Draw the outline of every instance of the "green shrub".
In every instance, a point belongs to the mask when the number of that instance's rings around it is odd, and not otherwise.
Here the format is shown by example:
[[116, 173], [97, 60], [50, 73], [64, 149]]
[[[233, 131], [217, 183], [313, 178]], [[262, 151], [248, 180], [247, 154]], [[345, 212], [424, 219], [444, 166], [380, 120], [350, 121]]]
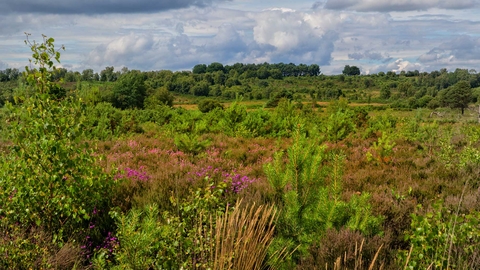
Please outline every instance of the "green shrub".
[[[277, 235], [272, 245], [272, 250], [276, 251], [286, 248], [293, 254], [292, 261], [285, 261], [285, 267], [289, 268], [307, 254], [308, 249], [315, 239], [322, 237], [326, 230], [333, 228], [338, 229], [345, 226], [351, 229], [360, 231], [367, 235], [373, 235], [380, 232], [379, 227], [383, 219], [372, 215], [370, 205], [368, 204], [369, 194], [364, 192], [361, 196], [353, 196], [349, 202], [341, 200], [342, 182], [342, 167], [345, 158], [341, 155], [334, 155], [332, 159], [326, 152], [326, 146], [321, 147], [312, 142], [307, 141], [299, 126], [294, 134], [294, 141], [287, 151], [287, 163], [283, 164], [285, 159], [282, 152], [276, 153], [273, 162], [265, 165], [265, 172], [269, 182], [274, 191], [274, 203], [279, 207], [280, 215], [277, 224]], [[325, 166], [327, 161], [333, 162], [332, 166]]]
[[106, 268], [119, 269], [192, 269], [197, 268], [206, 269], [214, 263], [210, 260], [215, 249], [213, 233], [215, 229], [215, 218], [223, 216], [228, 202], [222, 199], [227, 185], [223, 182], [217, 183], [211, 182], [207, 176], [203, 186], [194, 191], [186, 198], [182, 199], [172, 196], [171, 201], [177, 211], [160, 213], [158, 206], [154, 204], [145, 206], [142, 210], [133, 208], [126, 214], [115, 212], [110, 213], [115, 217], [118, 228], [117, 232], [118, 242], [114, 244], [112, 252], [108, 249], [104, 248], [97, 251], [94, 261], [95, 268], [102, 269]]
[[52, 236], [52, 242], [61, 245], [69, 240], [82, 240], [96, 209], [101, 209], [104, 213], [108, 211], [109, 203], [115, 183], [111, 174], [107, 173], [98, 165], [99, 157], [94, 155], [94, 148], [84, 142], [85, 138], [83, 124], [85, 120], [84, 105], [73, 97], [58, 101], [50, 98], [49, 91], [54, 83], [50, 81], [53, 59], [58, 61], [60, 53], [54, 49], [53, 39], [44, 37], [43, 43], [29, 43], [33, 54], [33, 64], [38, 64], [40, 68], [28, 68], [24, 75], [30, 87], [35, 88], [35, 93], [29, 97], [19, 106], [7, 105], [9, 121], [9, 133], [13, 150], [0, 161], [0, 194], [2, 223], [9, 228], [16, 226], [23, 228], [39, 227]]
[[223, 105], [217, 101], [216, 100], [208, 99], [203, 99], [205, 100], [201, 100], [198, 104], [198, 108], [202, 113], [206, 113], [211, 111], [217, 108], [223, 109]]
[[480, 247], [480, 213], [476, 211], [468, 214], [464, 214], [446, 209], [441, 203], [437, 203], [432, 211], [423, 215], [417, 214], [412, 214], [411, 231], [407, 232], [405, 238], [411, 243], [411, 248], [409, 252], [405, 251], [400, 255], [400, 262], [407, 269], [425, 269], [429, 268], [440, 269], [478, 269], [480, 265], [479, 253]]

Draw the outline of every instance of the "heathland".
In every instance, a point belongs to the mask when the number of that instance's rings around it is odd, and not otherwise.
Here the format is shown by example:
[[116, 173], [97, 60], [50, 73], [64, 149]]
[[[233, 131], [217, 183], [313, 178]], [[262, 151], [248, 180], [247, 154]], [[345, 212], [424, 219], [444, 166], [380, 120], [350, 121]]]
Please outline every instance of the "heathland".
[[318, 65], [272, 64], [198, 64], [190, 71], [142, 71], [107, 67], [98, 74], [90, 69], [80, 72], [57, 68], [62, 48], [55, 47], [53, 39], [46, 37], [40, 42], [30, 41], [27, 36], [26, 44], [32, 49], [32, 57], [25, 71], [7, 69], [0, 72], [0, 269], [476, 269], [480, 268], [480, 134], [479, 121], [480, 75], [474, 70], [406, 71], [361, 75], [357, 66], [346, 66], [341, 75], [322, 75]]

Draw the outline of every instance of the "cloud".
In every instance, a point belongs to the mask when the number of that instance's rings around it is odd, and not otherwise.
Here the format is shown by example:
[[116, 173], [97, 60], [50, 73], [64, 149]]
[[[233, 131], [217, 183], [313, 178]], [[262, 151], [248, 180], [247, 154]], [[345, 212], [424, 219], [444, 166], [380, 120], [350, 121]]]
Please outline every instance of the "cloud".
[[242, 62], [248, 48], [241, 36], [232, 25], [226, 24], [219, 27], [216, 35], [213, 38], [191, 37], [185, 34], [179, 34], [168, 36], [140, 35], [130, 34], [114, 39], [107, 43], [98, 46], [90, 52], [83, 64], [85, 66], [91, 66], [97, 69], [107, 66], [114, 66], [116, 67], [127, 66], [132, 69], [171, 69], [175, 70], [182, 69], [191, 69], [195, 64], [202, 63], [209, 63], [218, 61], [223, 63], [235, 60]]
[[442, 63], [454, 61], [463, 61], [480, 60], [480, 38], [472, 37], [468, 35], [461, 35], [440, 44], [439, 46], [432, 49], [426, 53], [421, 55], [418, 59], [421, 63], [428, 64]]
[[13, 13], [29, 13], [52, 14], [97, 14], [120, 13], [151, 13], [168, 10], [190, 7], [190, 6], [203, 7], [208, 6], [215, 2], [229, 1], [227, 0], [139, 0], [135, 1], [127, 0], [107, 0], [103, 1], [91, 0], [85, 0], [81, 1], [73, 0], [65, 0], [61, 1], [49, 0], [44, 0], [40, 1], [34, 0], [0, 0], [1, 9], [0, 13], [6, 14]]
[[383, 61], [387, 60], [387, 61], [391, 59], [392, 58], [387, 55], [385, 55], [385, 56], [378, 52], [373, 52], [369, 50], [362, 52], [357, 52], [349, 54], [348, 53], [348, 57], [351, 59], [358, 60], [366, 59], [367, 60], [379, 60]]
[[259, 46], [263, 46], [266, 59], [273, 62], [300, 62], [315, 63], [323, 65], [329, 64], [332, 59], [331, 54], [334, 49], [333, 42], [338, 39], [338, 34], [334, 30], [338, 22], [331, 16], [323, 16], [324, 12], [319, 12], [305, 13], [287, 9], [271, 9], [258, 14], [255, 18], [256, 24], [253, 29], [253, 36], [254, 40]]
[[325, 4], [323, 8], [337, 10], [352, 10], [362, 12], [385, 12], [400, 11], [398, 12], [412, 11], [427, 10], [435, 8], [446, 9], [467, 9], [472, 8], [478, 5], [478, 0], [423, 0], [425, 1], [407, 0], [388, 1], [380, 0], [328, 0]]
[[334, 30], [337, 24], [335, 16], [326, 14], [322, 11], [307, 13], [284, 9], [272, 9], [257, 13], [242, 14], [244, 18], [238, 18], [228, 23], [222, 23], [217, 26], [205, 23], [202, 16], [215, 18], [220, 12], [211, 10], [201, 16], [195, 16], [195, 20], [186, 20], [180, 23], [169, 19], [171, 30], [160, 33], [152, 30], [141, 34], [128, 33], [115, 37], [91, 50], [83, 63], [82, 67], [91, 67], [98, 70], [106, 66], [112, 66], [116, 67], [127, 66], [132, 69], [174, 69], [191, 69], [195, 64], [202, 63], [220, 62], [226, 64], [241, 63], [286, 62], [327, 65], [332, 61], [332, 53], [335, 48], [334, 43], [338, 38], [338, 33]]
[[366, 74], [373, 74], [377, 73], [381, 71], [385, 72], [386, 71], [392, 71], [397, 73], [403, 71], [409, 71], [418, 70], [423, 71], [424, 69], [421, 65], [417, 63], [411, 62], [402, 58], [399, 58], [384, 64], [380, 65], [376, 65], [368, 67], [364, 70], [365, 75]]
[[97, 46], [94, 50], [89, 53], [85, 62], [89, 65], [98, 67], [111, 66], [109, 65], [117, 66], [126, 65], [133, 68], [137, 67], [141, 63], [138, 61], [148, 60], [138, 56], [143, 54], [147, 55], [152, 49], [156, 42], [151, 36], [145, 35], [137, 35], [131, 34], [112, 40], [111, 42]]
[[9, 67], [7, 63], [3, 62], [0, 60], [0, 70], [4, 70]]

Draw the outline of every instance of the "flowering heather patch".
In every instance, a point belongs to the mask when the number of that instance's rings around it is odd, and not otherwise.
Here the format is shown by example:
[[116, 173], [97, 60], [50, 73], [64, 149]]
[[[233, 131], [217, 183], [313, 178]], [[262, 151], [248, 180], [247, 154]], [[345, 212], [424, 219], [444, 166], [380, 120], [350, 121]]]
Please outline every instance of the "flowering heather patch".
[[130, 168], [129, 167], [125, 168], [123, 173], [118, 173], [115, 177], [115, 179], [129, 179], [133, 181], [135, 181], [146, 182], [150, 180], [150, 178], [145, 171], [142, 171], [146, 168], [144, 166], [140, 166], [139, 170], [137, 170]]
[[203, 179], [207, 177], [218, 183], [218, 182], [222, 181], [227, 184], [227, 191], [232, 192], [237, 194], [239, 193], [257, 180], [258, 179], [248, 177], [247, 175], [243, 175], [238, 173], [234, 170], [229, 172], [224, 170], [220, 168], [215, 168], [211, 166], [208, 166], [197, 171], [187, 173], [189, 181], [197, 181]]
[[248, 187], [248, 186], [256, 181], [257, 180], [253, 178], [249, 178], [249, 177], [245, 175], [243, 176], [239, 174], [234, 173], [230, 174], [228, 172], [225, 176], [226, 178], [227, 179], [223, 180], [231, 185], [231, 191], [235, 193], [239, 193], [244, 189]]

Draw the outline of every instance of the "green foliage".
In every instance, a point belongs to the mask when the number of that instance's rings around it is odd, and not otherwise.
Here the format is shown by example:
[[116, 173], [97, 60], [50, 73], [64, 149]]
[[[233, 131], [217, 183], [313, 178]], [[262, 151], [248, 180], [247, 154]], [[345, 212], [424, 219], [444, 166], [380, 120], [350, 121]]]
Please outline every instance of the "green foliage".
[[158, 106], [162, 105], [169, 106], [169, 107], [173, 106], [174, 96], [165, 88], [160, 88], [156, 90], [155, 90], [153, 94], [152, 94], [145, 98], [144, 104], [146, 109], [152, 109]]
[[52, 238], [50, 234], [37, 228], [24, 228], [20, 226], [9, 227], [0, 221], [0, 255], [0, 269], [78, 269], [82, 264], [81, 250], [79, 246], [71, 242], [65, 243], [60, 247], [57, 243], [52, 243]]
[[295, 103], [289, 100], [285, 99], [281, 99], [278, 105], [275, 109], [271, 117], [270, 123], [268, 123], [268, 126], [271, 126], [271, 137], [288, 137], [292, 136], [293, 132], [297, 127], [298, 124], [307, 122], [300, 117], [300, 111], [296, 109]]
[[134, 70], [122, 75], [117, 81], [113, 89], [113, 105], [118, 108], [124, 109], [131, 108], [144, 108], [144, 101], [146, 96], [145, 75], [139, 71]]
[[223, 129], [226, 134], [232, 136], [237, 136], [241, 135], [243, 130], [240, 129], [241, 126], [239, 124], [245, 119], [247, 115], [247, 111], [245, 106], [238, 103], [241, 99], [237, 98], [237, 100], [230, 105], [224, 112], [224, 118], [221, 120], [220, 125]]
[[244, 129], [248, 131], [247, 137], [258, 137], [263, 136], [265, 137], [271, 134], [272, 130], [272, 125], [271, 121], [270, 121], [272, 117], [270, 113], [262, 109], [252, 111], [248, 113], [244, 121], [241, 123]]
[[348, 76], [351, 76], [360, 75], [360, 69], [356, 66], [352, 66], [346, 65], [341, 73]]
[[346, 138], [347, 136], [355, 130], [355, 124], [353, 120], [355, 116], [353, 111], [348, 108], [348, 102], [344, 99], [339, 100], [331, 102], [327, 109], [328, 117], [324, 123], [322, 129], [326, 137], [329, 141], [336, 142]]
[[468, 108], [468, 104], [472, 101], [472, 92], [471, 87], [469, 82], [465, 81], [461, 81], [456, 84], [447, 90], [443, 96], [443, 103], [447, 105], [452, 108], [460, 108], [463, 116], [464, 112], [464, 108]]
[[175, 136], [174, 140], [175, 144], [179, 150], [184, 152], [186, 153], [190, 153], [195, 155], [200, 153], [204, 151], [210, 144], [210, 140], [201, 140], [199, 136], [192, 133], [191, 134], [187, 134], [183, 133], [185, 134], [180, 134], [176, 136]]
[[383, 132], [381, 137], [378, 138], [377, 142], [374, 142], [372, 147], [366, 152], [367, 161], [372, 162], [379, 164], [383, 163], [388, 164], [392, 162], [392, 157], [394, 152], [394, 148], [396, 144], [394, 141], [394, 136], [393, 136], [387, 132]]
[[33, 95], [29, 97], [19, 106], [7, 105], [10, 124], [10, 138], [13, 144], [11, 152], [3, 158], [0, 164], [0, 200], [3, 204], [0, 210], [1, 222], [10, 229], [19, 225], [24, 228], [33, 227], [41, 227], [53, 236], [53, 242], [62, 243], [69, 239], [79, 239], [88, 227], [94, 209], [108, 209], [110, 195], [115, 184], [112, 176], [104, 171], [98, 164], [99, 157], [94, 156], [93, 148], [84, 142], [85, 139], [83, 125], [85, 119], [83, 103], [71, 97], [58, 101], [51, 98], [50, 91], [54, 84], [49, 80], [53, 66], [53, 61], [59, 59], [60, 55], [54, 48], [53, 39], [45, 37], [42, 44], [28, 42], [33, 52], [33, 63], [38, 64], [39, 68], [28, 68], [24, 75], [30, 87], [35, 90]]
[[283, 91], [276, 92], [270, 99], [266, 104], [265, 107], [269, 108], [273, 108], [278, 106], [278, 105], [282, 99], [292, 100], [293, 99], [293, 95], [290, 91], [282, 90]]
[[206, 73], [207, 69], [207, 66], [204, 64], [198, 64], [193, 67], [192, 72], [194, 74], [201, 74]]
[[376, 117], [373, 117], [369, 119], [367, 128], [365, 131], [365, 137], [369, 137], [373, 134], [380, 131], [385, 132], [390, 132], [394, 131], [397, 125], [398, 119], [394, 116], [392, 114], [386, 113], [388, 114], [382, 114]]
[[425, 269], [429, 268], [440, 269], [477, 269], [480, 265], [478, 258], [478, 251], [480, 247], [480, 213], [476, 211], [469, 214], [460, 214], [457, 212], [448, 211], [441, 203], [437, 203], [432, 211], [423, 215], [419, 214], [412, 214], [411, 228], [405, 237], [411, 245], [411, 250], [407, 253], [406, 251], [400, 254], [400, 260], [406, 269]]
[[217, 108], [222, 109], [223, 109], [223, 105], [216, 100], [210, 99], [203, 99], [205, 100], [201, 100], [198, 104], [198, 108], [202, 113], [206, 113], [211, 111]]
[[158, 206], [154, 204], [145, 206], [143, 210], [134, 208], [126, 214], [114, 212], [110, 213], [116, 218], [118, 242], [114, 247], [113, 254], [110, 258], [108, 250], [102, 249], [97, 252], [94, 267], [100, 269], [108, 268], [117, 269], [192, 269], [197, 268], [206, 269], [214, 263], [209, 260], [215, 250], [215, 242], [213, 234], [215, 227], [215, 218], [224, 215], [227, 202], [222, 199], [226, 187], [226, 183], [213, 183], [206, 177], [204, 186], [192, 192], [188, 198], [182, 199], [171, 196], [171, 201], [178, 212], [166, 212], [160, 213]]
[[98, 103], [95, 107], [91, 106], [87, 106], [85, 113], [86, 116], [84, 125], [87, 130], [86, 134], [89, 138], [93, 138], [103, 140], [111, 138], [114, 136], [118, 135], [119, 129], [121, 124], [122, 114], [120, 110], [115, 108], [109, 103], [101, 102], [103, 103]]
[[391, 96], [391, 91], [389, 86], [383, 86], [380, 91], [380, 98], [386, 100], [388, 100]]
[[[345, 158], [341, 155], [333, 155], [333, 165], [329, 167], [324, 165], [330, 159], [325, 150], [325, 146], [320, 147], [314, 143], [308, 143], [299, 126], [295, 132], [293, 144], [288, 149], [287, 163], [284, 164], [285, 157], [282, 152], [277, 152], [272, 163], [265, 165], [265, 173], [270, 184], [274, 191], [274, 201], [281, 211], [280, 217], [276, 226], [278, 235], [272, 244], [276, 250], [286, 247], [293, 255], [293, 261], [299, 260], [301, 256], [305, 256], [310, 245], [328, 229], [333, 228], [337, 229], [346, 226], [354, 230], [359, 230], [367, 234], [377, 234], [381, 218], [372, 216], [368, 202], [369, 195], [365, 194], [358, 198], [353, 197], [350, 202], [346, 202], [341, 199], [342, 183], [342, 167]], [[290, 267], [287, 261], [285, 267]]]

